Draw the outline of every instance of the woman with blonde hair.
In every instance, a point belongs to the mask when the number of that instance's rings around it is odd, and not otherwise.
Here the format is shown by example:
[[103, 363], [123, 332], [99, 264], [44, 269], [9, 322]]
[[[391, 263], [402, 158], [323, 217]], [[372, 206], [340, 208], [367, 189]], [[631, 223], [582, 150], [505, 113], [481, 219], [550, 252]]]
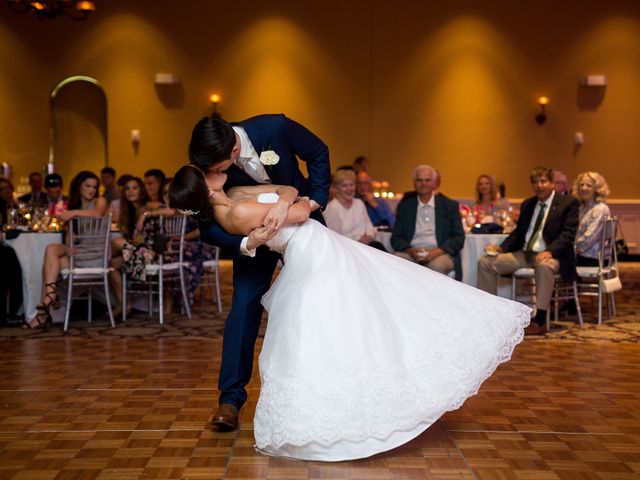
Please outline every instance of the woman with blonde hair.
[[610, 191], [605, 179], [600, 173], [588, 171], [578, 175], [572, 186], [572, 195], [580, 201], [579, 220], [579, 226], [576, 234], [575, 247], [578, 266], [597, 266], [600, 252], [600, 241], [604, 219], [610, 216], [610, 209], [605, 203]]
[[477, 178], [476, 185], [476, 197], [475, 202], [472, 206], [472, 212], [475, 218], [476, 224], [491, 223], [495, 222], [494, 216], [497, 210], [508, 207], [508, 201], [500, 198], [495, 178], [487, 174], [482, 174]]
[[344, 236], [381, 250], [386, 250], [380, 242], [375, 241], [376, 230], [369, 217], [364, 203], [361, 199], [355, 198], [356, 188], [356, 173], [352, 170], [338, 170], [333, 175], [332, 184], [334, 196], [325, 209], [324, 216], [329, 228]]

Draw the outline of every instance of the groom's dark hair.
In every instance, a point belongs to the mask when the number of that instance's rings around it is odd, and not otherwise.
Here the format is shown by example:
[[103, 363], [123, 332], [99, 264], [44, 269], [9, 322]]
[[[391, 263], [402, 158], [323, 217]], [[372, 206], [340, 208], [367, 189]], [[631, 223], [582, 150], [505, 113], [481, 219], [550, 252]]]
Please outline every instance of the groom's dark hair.
[[232, 150], [236, 142], [236, 136], [232, 126], [218, 115], [214, 114], [203, 118], [196, 124], [192, 132], [191, 140], [189, 146], [188, 152], [191, 163], [206, 172], [210, 167], [223, 161], [229, 159]]

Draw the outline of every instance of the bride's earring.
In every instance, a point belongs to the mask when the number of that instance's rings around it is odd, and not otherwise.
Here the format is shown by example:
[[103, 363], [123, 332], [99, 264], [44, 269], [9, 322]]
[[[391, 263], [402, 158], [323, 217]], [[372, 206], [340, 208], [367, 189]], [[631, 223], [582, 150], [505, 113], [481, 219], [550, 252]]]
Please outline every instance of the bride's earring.
[[209, 188], [208, 191], [209, 189], [209, 198], [210, 200], [214, 199], [215, 195], [215, 193], [213, 189]]

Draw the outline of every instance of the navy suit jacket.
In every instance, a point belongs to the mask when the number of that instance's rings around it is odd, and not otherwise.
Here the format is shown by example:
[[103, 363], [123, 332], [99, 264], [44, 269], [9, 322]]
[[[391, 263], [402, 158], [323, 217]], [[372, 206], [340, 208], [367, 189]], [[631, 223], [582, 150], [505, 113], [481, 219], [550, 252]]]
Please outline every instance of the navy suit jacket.
[[[268, 114], [258, 116], [233, 124], [244, 129], [258, 155], [264, 150], [272, 150], [280, 157], [278, 164], [264, 167], [273, 184], [294, 186], [301, 196], [308, 196], [324, 209], [328, 201], [328, 194], [331, 178], [329, 155], [328, 147], [316, 136], [303, 126], [281, 114]], [[203, 241], [222, 247], [231, 248], [238, 252], [243, 236], [228, 234], [217, 222], [199, 226]], [[256, 181], [234, 163], [226, 172], [228, 177], [224, 186], [225, 190], [235, 186], [258, 185]], [[298, 159], [306, 162], [309, 177], [305, 178], [299, 168]], [[324, 224], [324, 220], [320, 210], [315, 210], [311, 216]]]
[[[442, 195], [435, 195], [435, 224], [437, 246], [451, 256], [454, 262], [457, 281], [462, 279], [462, 272], [461, 261], [459, 252], [464, 247], [465, 237], [459, 212], [459, 206], [457, 202]], [[402, 251], [411, 247], [411, 242], [414, 236], [418, 205], [418, 198], [415, 196], [404, 201], [400, 202], [397, 208], [395, 225], [391, 239], [391, 244], [395, 250]]]
[[[558, 259], [560, 266], [560, 273], [565, 281], [573, 281], [576, 275], [574, 245], [579, 219], [579, 202], [571, 196], [564, 196], [555, 194], [542, 232], [543, 238], [547, 247], [546, 250], [550, 252], [553, 258]], [[535, 207], [538, 201], [537, 197], [532, 197], [523, 201], [519, 218], [516, 227], [506, 239], [502, 242], [501, 247], [504, 252], [512, 252], [522, 250], [525, 246], [526, 233], [532, 220]]]

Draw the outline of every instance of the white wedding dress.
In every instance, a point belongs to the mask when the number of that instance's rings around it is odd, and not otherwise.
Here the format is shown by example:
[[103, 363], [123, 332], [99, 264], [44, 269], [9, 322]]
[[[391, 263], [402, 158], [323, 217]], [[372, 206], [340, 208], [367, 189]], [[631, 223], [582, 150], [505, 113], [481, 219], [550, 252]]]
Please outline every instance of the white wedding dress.
[[419, 435], [446, 412], [460, 407], [513, 351], [523, 337], [523, 329], [530, 321], [530, 309], [524, 305], [488, 294], [418, 265], [341, 236], [312, 219], [300, 225], [284, 227], [269, 244], [270, 248], [284, 253], [284, 268], [261, 302], [270, 314], [259, 363], [262, 386], [254, 421], [256, 447], [265, 454], [308, 460], [337, 461], [367, 457], [396, 447]]

